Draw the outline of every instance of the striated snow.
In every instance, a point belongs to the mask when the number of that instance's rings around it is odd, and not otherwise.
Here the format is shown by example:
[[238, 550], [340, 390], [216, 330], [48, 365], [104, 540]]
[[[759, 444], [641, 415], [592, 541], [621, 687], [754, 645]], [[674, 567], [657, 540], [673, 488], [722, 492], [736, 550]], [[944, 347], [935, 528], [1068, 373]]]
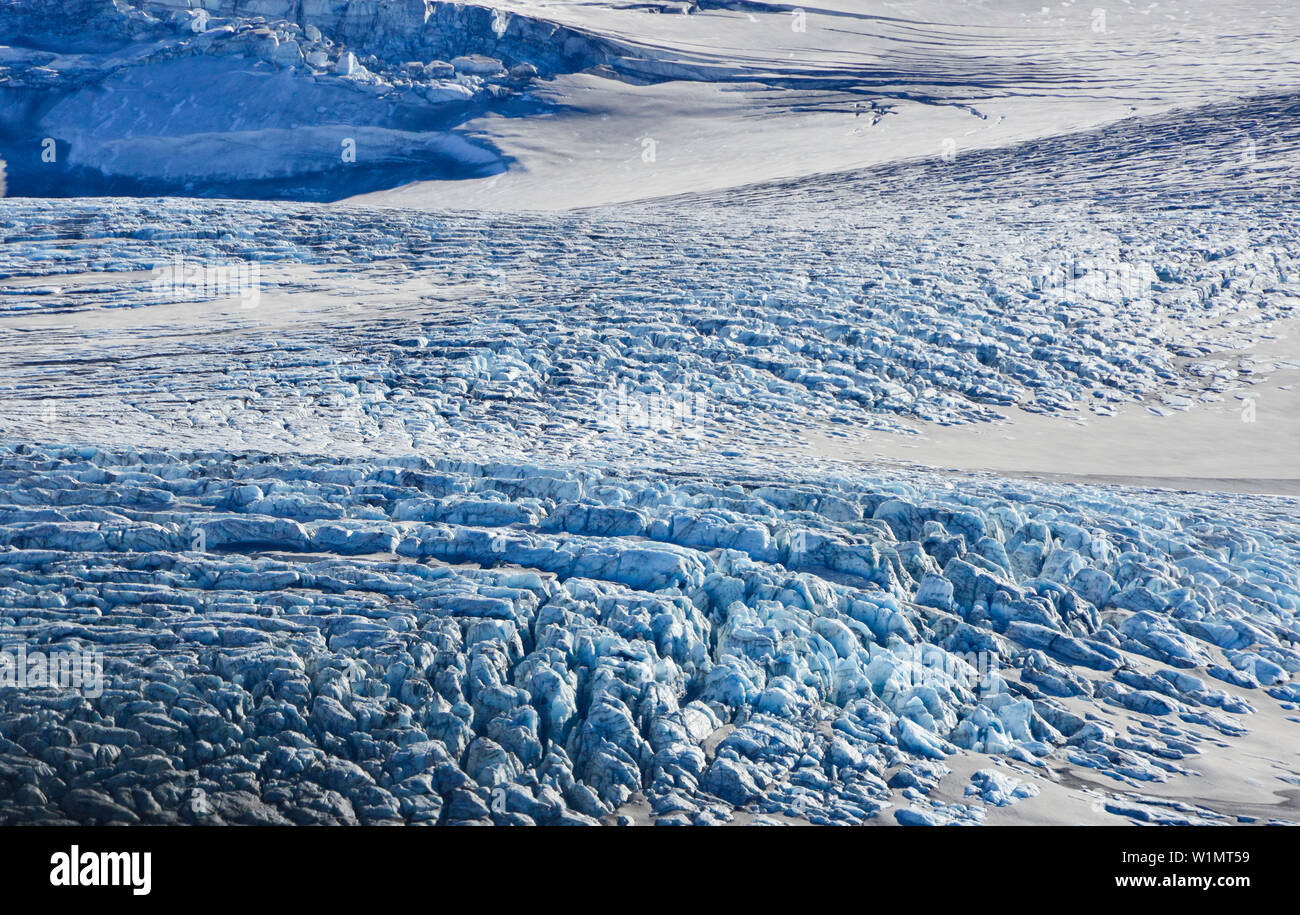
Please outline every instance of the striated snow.
[[[1242, 355], [1296, 316], [1295, 197], [1287, 169], [1240, 170], [1232, 148], [1196, 147], [1182, 174], [1146, 153], [1154, 140], [1193, 134], [1215, 113], [1183, 116], [982, 157], [956, 171], [923, 166], [743, 192], [558, 216], [453, 213], [185, 201], [4, 202], [7, 278], [0, 280], [0, 331], [10, 352], [30, 354], [0, 367], [10, 409], [0, 415], [0, 429], [14, 436], [104, 442], [129, 429], [131, 443], [379, 454], [454, 447], [467, 454], [676, 455], [682, 448], [772, 453], [817, 428], [848, 438], [915, 419], [946, 424], [997, 420], [1001, 406], [1048, 415], [1108, 415], [1128, 403], [1170, 413], [1218, 398], [1243, 397], [1282, 366]], [[1226, 111], [1236, 117], [1296, 124], [1294, 103], [1269, 97]], [[249, 288], [196, 289], [196, 270], [234, 267]], [[1232, 187], [1207, 199], [1197, 178], [1218, 166], [1238, 169], [1219, 179]], [[1079, 183], [1103, 162], [1113, 177], [1088, 183], [1097, 200], [1082, 202]], [[1274, 150], [1295, 149], [1295, 126], [1272, 134]], [[185, 391], [168, 384], [181, 362]], [[861, 206], [867, 184], [881, 188]]]

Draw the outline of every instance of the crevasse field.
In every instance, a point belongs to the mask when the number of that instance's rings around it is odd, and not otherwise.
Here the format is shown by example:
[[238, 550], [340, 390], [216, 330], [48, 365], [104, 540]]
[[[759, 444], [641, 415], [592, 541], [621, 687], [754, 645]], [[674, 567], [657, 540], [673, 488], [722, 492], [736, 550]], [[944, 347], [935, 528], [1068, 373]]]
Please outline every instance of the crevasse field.
[[[0, 410], [0, 823], [419, 824], [1219, 824], [1300, 822], [1300, 95], [1300, 10], [1290, 0], [1033, 2], [830, 0], [804, 7], [745, 0], [0, 0]], [[17, 665], [55, 656], [96, 659], [103, 676], [73, 689]]]

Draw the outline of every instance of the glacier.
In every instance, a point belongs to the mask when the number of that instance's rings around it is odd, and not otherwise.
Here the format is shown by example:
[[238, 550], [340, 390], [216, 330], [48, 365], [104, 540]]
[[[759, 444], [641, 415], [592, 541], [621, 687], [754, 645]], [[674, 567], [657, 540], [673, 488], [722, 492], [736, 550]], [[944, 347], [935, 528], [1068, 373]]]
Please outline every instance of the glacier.
[[[991, 480], [954, 489], [941, 475], [732, 476], [472, 462], [450, 458], [350, 459], [13, 445], [0, 458], [7, 495], [0, 509], [0, 588], [6, 641], [24, 639], [47, 650], [95, 646], [106, 654], [103, 698], [10, 694], [1, 725], [10, 822], [529, 823], [796, 821], [853, 824], [896, 808], [898, 822], [979, 822], [981, 809], [932, 796], [946, 760], [967, 751], [997, 758], [1006, 769], [977, 772], [967, 793], [1001, 807], [1038, 792], [1017, 778], [1063, 759], [1103, 774], [1118, 795], [1186, 773], [1202, 749], [1245, 731], [1260, 702], [1297, 705], [1291, 678], [1300, 669], [1296, 522], [1289, 499], [1128, 493]], [[1225, 813], [1191, 804], [1165, 821], [1222, 822]], [[1106, 710], [1133, 714], [1122, 734]]]
[[[1169, 18], [1119, 10], [1099, 32], [1082, 9], [919, 3], [906, 19], [887, 3], [835, 1], [806, 11], [768, 3], [373, 0], [0, 0], [0, 344], [0, 659], [17, 650], [102, 656], [102, 692], [0, 684], [0, 824], [977, 825], [1011, 823], [1299, 823], [1300, 528], [1293, 448], [1300, 442], [1296, 164], [1300, 138], [1287, 5], [1257, 0], [1235, 39], [1213, 3], [1173, 3]], [[1070, 429], [1109, 463], [1076, 473]], [[970, 464], [1000, 436], [1013, 472]], [[1195, 73], [1183, 63], [1209, 37], [1219, 44]]]

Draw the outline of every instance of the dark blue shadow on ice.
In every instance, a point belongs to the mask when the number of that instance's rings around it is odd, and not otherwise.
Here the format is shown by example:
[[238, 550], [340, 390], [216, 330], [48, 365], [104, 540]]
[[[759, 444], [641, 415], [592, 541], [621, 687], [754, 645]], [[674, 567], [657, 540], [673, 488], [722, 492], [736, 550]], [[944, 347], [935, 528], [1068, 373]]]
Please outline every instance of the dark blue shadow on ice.
[[511, 160], [501, 155], [493, 163], [467, 163], [452, 157], [427, 157], [417, 161], [340, 165], [330, 170], [299, 174], [284, 178], [234, 181], [193, 177], [182, 180], [145, 179], [132, 176], [107, 175], [96, 169], [67, 164], [70, 150], [66, 142], [57, 141], [55, 163], [42, 162], [29, 140], [0, 135], [0, 156], [8, 165], [8, 197], [48, 197], [52, 198], [116, 196], [139, 197], [166, 196], [225, 199], [293, 200], [311, 202], [332, 202], [360, 194], [394, 188], [417, 181], [478, 179], [506, 171]]

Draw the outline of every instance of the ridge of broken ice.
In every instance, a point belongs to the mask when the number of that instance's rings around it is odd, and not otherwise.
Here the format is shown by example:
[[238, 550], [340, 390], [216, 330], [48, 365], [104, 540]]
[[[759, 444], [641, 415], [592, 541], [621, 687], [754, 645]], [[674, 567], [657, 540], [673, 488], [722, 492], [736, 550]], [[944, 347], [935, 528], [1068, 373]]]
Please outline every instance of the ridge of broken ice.
[[[0, 689], [0, 775], [7, 787], [6, 822], [581, 822], [647, 815], [700, 823], [757, 815], [857, 823], [902, 800], [899, 822], [979, 822], [982, 810], [931, 799], [938, 762], [962, 748], [1001, 756], [1029, 770], [1055, 757], [1096, 769], [1122, 790], [1165, 780], [1191, 763], [1204, 742], [1249, 729], [1252, 706], [1300, 670], [1300, 582], [1293, 500], [1112, 491], [979, 481], [956, 490], [929, 476], [733, 479], [418, 458], [356, 460], [17, 446], [0, 456], [0, 642], [102, 649], [108, 682], [100, 700]], [[979, 776], [972, 791], [990, 805], [1028, 796], [1010, 775]], [[1075, 697], [1136, 715], [1127, 731], [1070, 704]], [[1213, 822], [1215, 812], [1191, 807], [1187, 816]]]

